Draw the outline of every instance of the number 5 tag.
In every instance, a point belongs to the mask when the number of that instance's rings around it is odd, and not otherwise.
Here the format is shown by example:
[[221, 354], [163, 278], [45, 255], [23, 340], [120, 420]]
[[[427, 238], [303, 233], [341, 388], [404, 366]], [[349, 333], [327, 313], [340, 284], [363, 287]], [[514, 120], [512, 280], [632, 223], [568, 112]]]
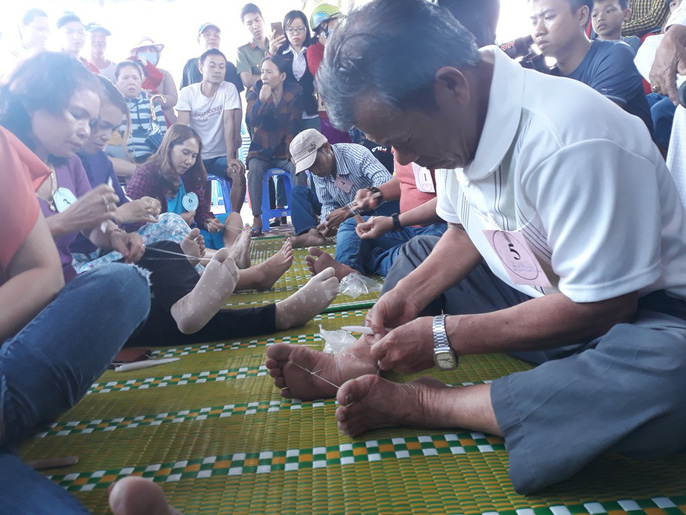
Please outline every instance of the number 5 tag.
[[495, 230], [484, 230], [483, 232], [487, 240], [497, 255], [514, 284], [544, 287], [552, 287], [548, 279], [525, 238], [520, 232]]

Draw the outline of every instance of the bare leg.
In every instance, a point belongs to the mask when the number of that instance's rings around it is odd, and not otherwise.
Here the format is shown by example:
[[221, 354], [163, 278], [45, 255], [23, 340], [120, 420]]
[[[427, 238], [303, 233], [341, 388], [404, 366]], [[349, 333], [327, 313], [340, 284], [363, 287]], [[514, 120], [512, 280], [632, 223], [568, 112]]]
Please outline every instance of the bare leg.
[[305, 324], [329, 305], [337, 295], [338, 283], [333, 269], [329, 268], [311, 278], [303, 288], [286, 299], [276, 303], [276, 329], [282, 330]]
[[219, 249], [207, 266], [203, 274], [193, 290], [174, 304], [171, 309], [171, 313], [180, 331], [185, 334], [191, 334], [196, 332], [206, 325], [209, 320], [224, 306], [227, 299], [233, 292], [239, 276], [239, 272], [232, 258], [228, 257], [228, 249]]
[[224, 222], [223, 241], [224, 247], [231, 248], [239, 237], [243, 227], [243, 222], [240, 214], [235, 212], [230, 212], [227, 216]]
[[433, 428], [461, 428], [501, 435], [490, 400], [490, 384], [451, 388], [432, 378], [421, 378], [406, 384], [391, 382], [376, 375], [366, 375], [348, 381], [338, 390], [337, 399], [340, 405], [336, 412], [339, 428], [345, 435], [356, 436], [377, 428], [401, 426]]
[[288, 238], [283, 244], [281, 249], [275, 254], [260, 264], [253, 266], [242, 271], [236, 289], [241, 290], [248, 289], [269, 290], [276, 282], [291, 266], [294, 258], [293, 251], [290, 240]]
[[114, 515], [181, 515], [181, 512], [175, 509], [167, 503], [162, 489], [150, 479], [134, 476], [130, 476], [120, 480], [114, 484], [109, 493], [109, 501], [110, 507]]
[[231, 186], [230, 197], [232, 212], [239, 214], [239, 215], [245, 200], [246, 192], [246, 185], [245, 168], [240, 162], [236, 162], [241, 165], [240, 170], [231, 166], [227, 169], [227, 175], [231, 180]]
[[[346, 381], [363, 375], [376, 373], [377, 365], [370, 355], [370, 346], [360, 339], [358, 342], [340, 354], [329, 354], [314, 350], [304, 346], [281, 343], [270, 346], [267, 350], [267, 359], [265, 363], [273, 380], [275, 386], [282, 389], [281, 393], [283, 397], [309, 400], [334, 397], [338, 389], [329, 383], [340, 386]], [[316, 372], [316, 376], [307, 372]]]
[[204, 238], [200, 235], [200, 229], [194, 227], [186, 236], [180, 244], [180, 246], [183, 252], [187, 256], [188, 260], [192, 266], [197, 265], [200, 260], [205, 254]]
[[307, 232], [292, 238], [294, 248], [303, 248], [312, 246], [323, 245], [327, 245], [327, 240], [316, 228], [312, 228]]
[[[235, 238], [229, 250], [229, 254], [234, 260], [239, 269], [246, 269], [250, 267], [251, 230], [249, 225], [245, 225], [244, 229], [240, 229], [240, 224], [239, 227], [236, 231], [237, 238]], [[242, 223], [242, 221], [239, 216], [239, 223]]]
[[326, 252], [316, 247], [310, 247], [308, 251], [310, 255], [305, 258], [308, 268], [313, 275], [318, 273], [325, 269], [330, 267], [334, 268], [336, 276], [339, 281], [351, 273], [360, 273], [351, 267], [337, 261], [330, 255]]
[[263, 230], [261, 216], [254, 216], [253, 219], [252, 228], [253, 230], [258, 229]]

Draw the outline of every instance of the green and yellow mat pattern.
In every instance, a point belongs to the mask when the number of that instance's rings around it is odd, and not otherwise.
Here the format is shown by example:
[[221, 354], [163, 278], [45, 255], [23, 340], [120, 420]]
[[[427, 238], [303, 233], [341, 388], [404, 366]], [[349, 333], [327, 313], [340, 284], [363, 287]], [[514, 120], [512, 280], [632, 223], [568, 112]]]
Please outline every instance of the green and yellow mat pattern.
[[[153, 350], [156, 358], [180, 357], [175, 363], [126, 373], [106, 372], [78, 405], [24, 443], [19, 452], [25, 460], [78, 456], [79, 463], [69, 468], [46, 471], [45, 475], [75, 495], [94, 513], [108, 513], [107, 488], [115, 481], [132, 473], [153, 479], [161, 485], [171, 503], [186, 513], [208, 514], [225, 513], [467, 513], [471, 514], [562, 515], [585, 513], [683, 513], [686, 509], [686, 455], [644, 463], [617, 456], [602, 457], [575, 477], [536, 496], [523, 497], [514, 492], [507, 476], [508, 458], [502, 439], [476, 432], [399, 429], [377, 430], [354, 440], [339, 433], [335, 419], [336, 401], [331, 399], [308, 402], [284, 399], [272, 384], [264, 365], [266, 348], [280, 341], [321, 349], [324, 343], [317, 333], [320, 325], [325, 329], [362, 324], [368, 309], [347, 309], [339, 304], [335, 312], [324, 313], [300, 329], [257, 337]], [[486, 382], [528, 366], [507, 356], [468, 356], [461, 359], [459, 370], [449, 372], [429, 371], [425, 374], [455, 386]], [[304, 284], [306, 267], [298, 263], [269, 293], [246, 295], [244, 299], [277, 296], [287, 287]], [[391, 380], [408, 381], [415, 376], [390, 375]], [[255, 262], [264, 245], [256, 243]]]

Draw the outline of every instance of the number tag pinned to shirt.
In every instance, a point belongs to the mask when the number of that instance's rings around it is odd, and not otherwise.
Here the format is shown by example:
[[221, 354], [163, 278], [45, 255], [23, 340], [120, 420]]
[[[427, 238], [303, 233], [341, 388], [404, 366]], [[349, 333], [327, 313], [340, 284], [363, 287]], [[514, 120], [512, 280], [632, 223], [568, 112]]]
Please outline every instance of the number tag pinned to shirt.
[[503, 265], [505, 270], [514, 284], [544, 287], [552, 287], [547, 277], [522, 233], [517, 231], [483, 230], [484, 235]]
[[346, 193], [350, 193], [351, 190], [353, 185], [352, 181], [346, 178], [339, 176], [338, 175], [334, 183], [337, 188], [338, 188]]
[[75, 203], [77, 199], [73, 192], [66, 188], [60, 186], [57, 190], [53, 196], [53, 200], [56, 210], [60, 213], [65, 211]]
[[414, 173], [416, 186], [419, 192], [430, 193], [435, 193], [435, 188], [431, 173], [427, 168], [419, 166], [415, 163], [412, 163], [412, 168]]
[[189, 212], [195, 211], [197, 209], [199, 202], [197, 194], [193, 192], [189, 192], [182, 197], [182, 205], [185, 210]]

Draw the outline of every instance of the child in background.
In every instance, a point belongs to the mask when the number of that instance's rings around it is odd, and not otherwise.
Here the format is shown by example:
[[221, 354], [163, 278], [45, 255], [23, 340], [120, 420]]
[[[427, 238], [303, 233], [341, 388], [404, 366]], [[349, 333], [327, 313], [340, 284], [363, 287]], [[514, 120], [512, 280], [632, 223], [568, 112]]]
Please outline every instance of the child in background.
[[593, 29], [600, 40], [620, 40], [628, 44], [636, 54], [641, 44], [641, 40], [635, 36], [622, 37], [621, 32], [623, 21], [631, 19], [632, 11], [629, 4], [629, 0], [594, 0], [591, 15], [591, 20]]

